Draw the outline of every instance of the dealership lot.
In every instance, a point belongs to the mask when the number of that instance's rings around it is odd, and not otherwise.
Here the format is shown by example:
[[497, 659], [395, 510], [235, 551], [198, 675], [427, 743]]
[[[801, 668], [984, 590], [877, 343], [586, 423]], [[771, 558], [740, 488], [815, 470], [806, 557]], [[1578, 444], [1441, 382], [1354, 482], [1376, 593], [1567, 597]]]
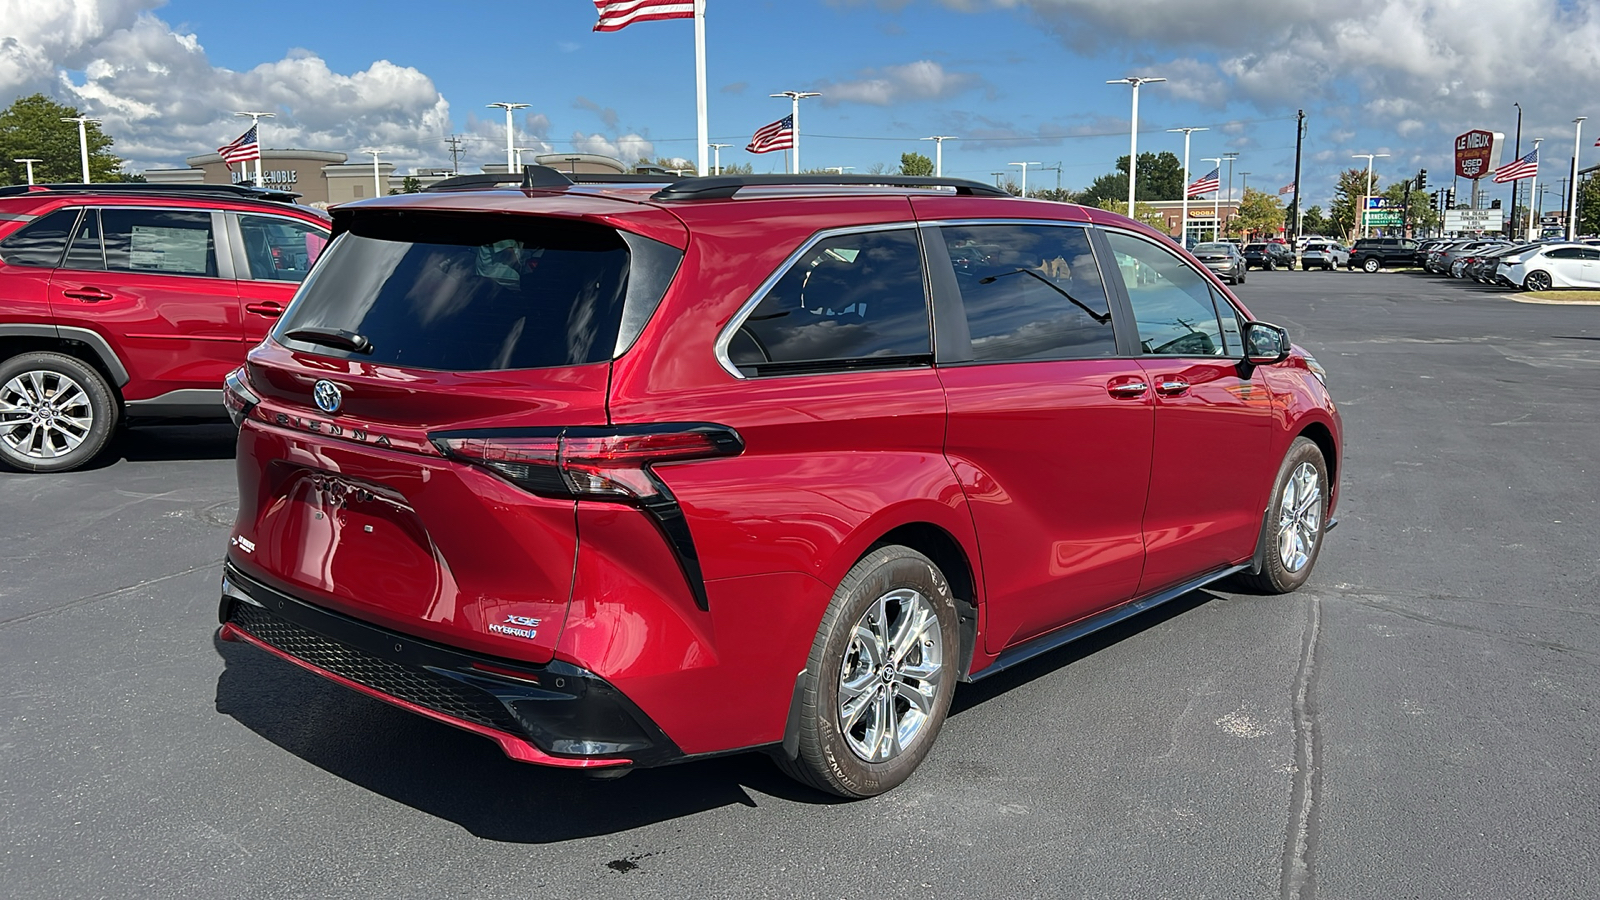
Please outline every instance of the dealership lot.
[[[357, 696], [244, 646], [214, 640], [218, 571], [234, 504], [230, 430], [223, 424], [137, 430], [124, 440], [119, 460], [68, 475], [0, 476], [0, 740], [0, 871], [14, 896], [483, 896], [1121, 896], [1152, 897], [1587, 896], [1600, 873], [1600, 797], [1593, 749], [1600, 744], [1599, 490], [1600, 309], [1515, 303], [1515, 294], [1415, 273], [1255, 272], [1237, 292], [1259, 317], [1283, 325], [1326, 366], [1347, 425], [1341, 516], [1309, 585], [1283, 598], [1203, 591], [1079, 646], [957, 692], [954, 713], [928, 760], [908, 784], [877, 800], [842, 804], [794, 785], [758, 755], [709, 760], [601, 782], [508, 762], [491, 743]], [[1226, 468], [1226, 446], [1195, 451]]]

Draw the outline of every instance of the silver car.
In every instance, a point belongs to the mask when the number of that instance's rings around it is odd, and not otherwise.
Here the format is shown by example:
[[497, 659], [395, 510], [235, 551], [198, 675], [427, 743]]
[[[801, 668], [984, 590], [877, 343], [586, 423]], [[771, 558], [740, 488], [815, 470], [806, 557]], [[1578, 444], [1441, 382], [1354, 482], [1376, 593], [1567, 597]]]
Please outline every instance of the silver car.
[[1238, 246], [1227, 242], [1208, 242], [1196, 245], [1192, 252], [1206, 267], [1231, 284], [1242, 284], [1246, 277], [1246, 264]]
[[1312, 240], [1307, 242], [1301, 254], [1301, 270], [1309, 270], [1314, 269], [1331, 270], [1348, 266], [1350, 255], [1348, 250], [1336, 242]]

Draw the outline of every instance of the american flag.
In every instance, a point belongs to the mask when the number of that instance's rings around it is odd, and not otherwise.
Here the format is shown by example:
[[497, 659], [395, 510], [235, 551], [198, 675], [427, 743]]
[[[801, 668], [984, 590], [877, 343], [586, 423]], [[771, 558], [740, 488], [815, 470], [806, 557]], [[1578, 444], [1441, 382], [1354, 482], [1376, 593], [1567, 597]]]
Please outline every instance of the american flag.
[[1191, 198], [1207, 193], [1220, 190], [1219, 169], [1214, 168], [1212, 172], [1198, 179], [1188, 186], [1187, 196]]
[[793, 114], [758, 129], [745, 149], [753, 154], [792, 149], [794, 144]]
[[1282, 186], [1278, 192], [1279, 196], [1292, 193], [1295, 189], [1296, 185], [1295, 183], [1289, 183], [1288, 185]]
[[216, 149], [230, 169], [235, 162], [245, 162], [260, 159], [260, 150], [257, 125], [253, 126], [233, 141]]
[[1493, 183], [1503, 183], [1537, 176], [1538, 170], [1538, 152], [1537, 147], [1534, 151], [1511, 164], [1502, 166], [1496, 170], [1493, 179]]
[[696, 3], [692, 0], [594, 0], [599, 19], [593, 30], [599, 32], [618, 31], [636, 22], [694, 17]]

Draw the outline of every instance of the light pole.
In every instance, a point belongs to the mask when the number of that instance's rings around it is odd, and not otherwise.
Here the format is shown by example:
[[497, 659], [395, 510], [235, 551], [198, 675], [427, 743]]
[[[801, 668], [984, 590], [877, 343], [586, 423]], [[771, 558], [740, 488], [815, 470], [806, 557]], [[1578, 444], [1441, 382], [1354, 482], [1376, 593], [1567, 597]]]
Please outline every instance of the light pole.
[[61, 122], [76, 122], [78, 126], [80, 145], [82, 181], [86, 184], [90, 182], [89, 156], [87, 147], [86, 126], [89, 123], [99, 124], [100, 120], [87, 117], [81, 115], [76, 117], [62, 117]]
[[535, 147], [514, 147], [516, 166], [515, 170], [520, 172], [524, 164], [522, 154], [526, 151], [530, 151], [540, 149]]
[[30, 186], [34, 184], [33, 164], [44, 161], [39, 158], [21, 158], [19, 159], [14, 159], [13, 162], [23, 163], [26, 167], [26, 171], [27, 182]]
[[[1181, 227], [1179, 238], [1180, 245], [1187, 248], [1188, 214], [1188, 203], [1190, 176], [1189, 165], [1190, 139], [1192, 132], [1210, 130], [1206, 127], [1183, 127], [1185, 128], [1167, 129], [1169, 133], [1183, 132], [1184, 137], [1183, 175], [1181, 189], [1182, 200]], [[1130, 201], [1129, 217], [1133, 218], [1134, 207]]]
[[1134, 217], [1136, 196], [1137, 145], [1138, 121], [1138, 107], [1139, 89], [1142, 84], [1163, 82], [1167, 80], [1162, 77], [1140, 77], [1131, 76], [1120, 79], [1108, 80], [1106, 84], [1129, 84], [1132, 88], [1132, 103], [1130, 137], [1128, 213], [1130, 219]]
[[[1512, 180], [1512, 199], [1511, 226], [1507, 232], [1508, 236], [1515, 236], [1517, 232], [1518, 216], [1518, 202], [1520, 194], [1520, 180]], [[1521, 160], [1520, 143], [1522, 120], [1522, 109], [1517, 101], [1514, 106], [1517, 110], [1517, 121], [1514, 151], [1514, 159]]]
[[[719, 175], [723, 174], [720, 164], [720, 150], [735, 145], [724, 143], [710, 143], [708, 146], [713, 150], [715, 174]], [[700, 174], [708, 174], [703, 172]]]
[[[1219, 204], [1220, 194], [1220, 185], [1218, 190], [1213, 191], [1213, 240], [1221, 240], [1220, 223], [1220, 208]], [[1201, 158], [1202, 162], [1210, 161], [1216, 163], [1220, 173], [1222, 158]]]
[[[1534, 239], [1533, 235], [1542, 227], [1535, 209], [1538, 202], [1538, 173], [1536, 164], [1531, 181], [1528, 204], [1528, 225], [1524, 233], [1525, 239], [1530, 241]], [[1537, 160], [1537, 153], [1543, 138], [1535, 138], [1533, 142], [1535, 159]]]
[[942, 145], [943, 141], [953, 139], [958, 139], [954, 136], [944, 135], [937, 135], [921, 138], [921, 140], [934, 141], [936, 146], [935, 161], [935, 177], [942, 177]]
[[1578, 185], [1578, 166], [1581, 142], [1581, 135], [1582, 123], [1587, 117], [1580, 116], [1573, 120], [1575, 125], [1574, 148], [1570, 174], [1568, 206], [1566, 220], [1566, 237], [1568, 241], [1574, 240], [1577, 234], [1576, 215], [1576, 209]]
[[1239, 157], [1239, 153], [1235, 152], [1225, 152], [1223, 155], [1228, 164], [1228, 180], [1230, 204], [1235, 205], [1236, 215], [1240, 205], [1235, 203], [1232, 191], [1233, 185], [1233, 163]]
[[382, 150], [369, 148], [360, 150], [359, 152], [370, 154], [372, 158], [374, 186], [374, 197], [382, 196], [379, 162], [380, 153], [387, 152]]
[[261, 133], [259, 129], [259, 121], [264, 118], [275, 118], [275, 113], [260, 111], [235, 111], [234, 117], [249, 117], [252, 121], [252, 127], [255, 131], [257, 145], [256, 158], [254, 162], [254, 185], [261, 189], [264, 185], [261, 166]]
[[506, 138], [507, 164], [508, 173], [516, 172], [515, 163], [514, 130], [513, 121], [513, 110], [527, 108], [530, 104], [523, 103], [501, 102], [488, 103], [486, 108], [502, 108], [505, 112], [507, 134]]
[[1368, 219], [1368, 212], [1367, 207], [1371, 196], [1373, 183], [1373, 159], [1378, 158], [1387, 158], [1390, 154], [1385, 153], [1377, 154], [1353, 154], [1350, 158], [1365, 158], [1368, 163], [1367, 170], [1366, 189], [1359, 214], [1361, 227], [1360, 232], [1362, 239], [1369, 235], [1367, 223]]
[[820, 92], [785, 91], [768, 95], [773, 98], [784, 97], [790, 98], [792, 102], [792, 111], [791, 115], [793, 151], [792, 174], [797, 174], [801, 171], [800, 158], [800, 100], [821, 95]]
[[1009, 162], [1008, 165], [1021, 167], [1021, 197], [1027, 198], [1027, 175], [1028, 167], [1032, 165], [1041, 165], [1041, 163], [1036, 161], [1028, 162]]

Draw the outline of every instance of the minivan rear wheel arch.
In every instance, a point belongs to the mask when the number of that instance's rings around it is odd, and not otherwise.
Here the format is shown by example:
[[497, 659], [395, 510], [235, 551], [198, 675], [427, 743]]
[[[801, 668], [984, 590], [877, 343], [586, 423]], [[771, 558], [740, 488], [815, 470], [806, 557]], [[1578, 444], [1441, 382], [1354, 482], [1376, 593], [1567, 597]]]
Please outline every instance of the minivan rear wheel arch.
[[893, 545], [905, 546], [925, 555], [937, 565], [950, 585], [960, 620], [960, 654], [958, 671], [960, 680], [968, 681], [978, 632], [977, 597], [975, 571], [966, 552], [957, 539], [942, 527], [928, 522], [915, 522], [898, 526], [885, 534], [863, 551], [856, 562], [882, 547]]

